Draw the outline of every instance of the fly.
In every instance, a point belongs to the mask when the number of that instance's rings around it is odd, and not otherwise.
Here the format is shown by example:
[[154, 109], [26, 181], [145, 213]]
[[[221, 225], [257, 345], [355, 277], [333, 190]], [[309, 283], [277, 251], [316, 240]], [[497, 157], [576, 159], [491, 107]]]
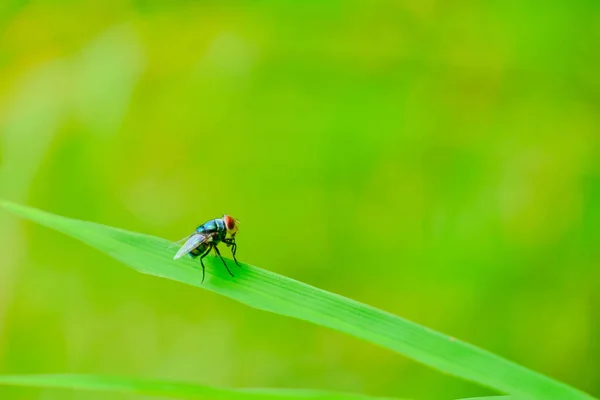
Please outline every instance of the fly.
[[236, 255], [237, 245], [235, 241], [235, 236], [238, 230], [239, 221], [228, 215], [223, 215], [223, 217], [208, 221], [196, 228], [195, 232], [173, 244], [178, 244], [185, 241], [183, 245], [179, 250], [174, 257], [175, 260], [180, 258], [187, 254], [194, 258], [200, 257], [200, 261], [202, 268], [202, 282], [204, 281], [205, 273], [205, 267], [203, 263], [203, 258], [207, 256], [213, 248], [222, 261], [229, 274], [233, 277], [234, 276], [229, 269], [217, 246], [221, 241], [231, 248], [234, 261], [239, 266], [235, 256]]

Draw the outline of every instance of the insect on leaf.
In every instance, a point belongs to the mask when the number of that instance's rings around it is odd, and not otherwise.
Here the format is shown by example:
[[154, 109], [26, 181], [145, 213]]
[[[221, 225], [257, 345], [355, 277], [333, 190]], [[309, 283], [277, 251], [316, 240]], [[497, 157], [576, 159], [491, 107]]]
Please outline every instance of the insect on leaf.
[[275, 273], [243, 263], [236, 271], [235, 278], [230, 277], [214, 257], [207, 257], [207, 272], [210, 278], [201, 286], [201, 272], [192, 258], [173, 261], [173, 249], [169, 249], [169, 240], [94, 223], [64, 217], [9, 202], [0, 202], [0, 206], [23, 217], [64, 233], [90, 245], [141, 272], [174, 280], [209, 290], [234, 299], [252, 307], [296, 318], [334, 329], [389, 349], [444, 372], [524, 399], [583, 400], [593, 400], [591, 396], [568, 385], [533, 371], [482, 349], [389, 313], [356, 301], [317, 288]]

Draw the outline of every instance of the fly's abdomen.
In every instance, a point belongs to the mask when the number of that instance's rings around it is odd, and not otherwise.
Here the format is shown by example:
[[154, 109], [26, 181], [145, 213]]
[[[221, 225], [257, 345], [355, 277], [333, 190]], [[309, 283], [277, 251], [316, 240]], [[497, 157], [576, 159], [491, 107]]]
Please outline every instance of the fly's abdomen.
[[193, 258], [195, 258], [203, 254], [209, 248], [209, 244], [205, 243], [201, 243], [199, 246], [193, 249], [189, 252], [189, 255]]

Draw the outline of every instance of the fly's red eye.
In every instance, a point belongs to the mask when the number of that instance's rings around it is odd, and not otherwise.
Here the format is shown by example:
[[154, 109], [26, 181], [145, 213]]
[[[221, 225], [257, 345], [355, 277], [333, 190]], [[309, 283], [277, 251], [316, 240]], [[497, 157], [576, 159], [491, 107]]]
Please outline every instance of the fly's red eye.
[[226, 214], [223, 218], [225, 224], [228, 230], [233, 230], [235, 227], [235, 221], [231, 216], [227, 215]]

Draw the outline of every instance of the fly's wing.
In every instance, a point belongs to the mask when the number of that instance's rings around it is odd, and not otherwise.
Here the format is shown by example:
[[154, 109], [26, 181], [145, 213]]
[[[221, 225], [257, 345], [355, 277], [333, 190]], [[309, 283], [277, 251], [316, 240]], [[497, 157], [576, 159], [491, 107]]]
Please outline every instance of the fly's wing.
[[172, 244], [168, 247], [170, 248], [174, 246], [180, 245], [181, 244], [186, 241], [194, 235], [194, 233], [193, 233], [175, 242], [171, 243]]
[[199, 234], [193, 234], [185, 243], [179, 250], [174, 257], [174, 259], [178, 259], [187, 254], [192, 250], [208, 240], [210, 236]]

